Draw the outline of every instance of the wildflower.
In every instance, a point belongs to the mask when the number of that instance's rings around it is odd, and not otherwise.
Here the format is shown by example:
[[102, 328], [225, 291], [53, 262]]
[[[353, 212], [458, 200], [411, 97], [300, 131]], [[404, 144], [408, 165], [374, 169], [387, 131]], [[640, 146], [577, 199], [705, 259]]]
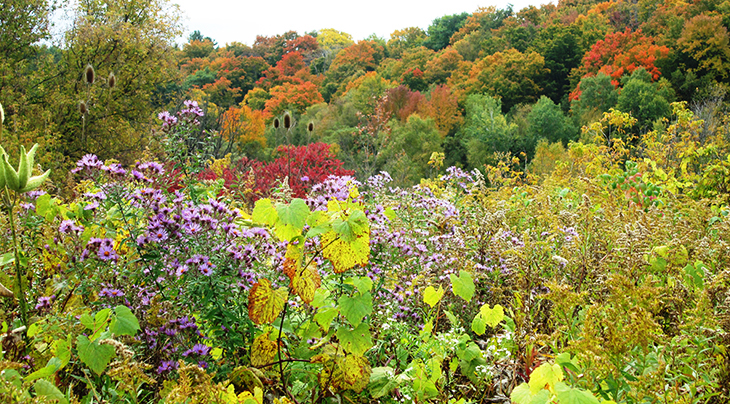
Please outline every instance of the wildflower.
[[115, 260], [119, 257], [117, 255], [116, 253], [112, 247], [108, 245], [102, 245], [99, 249], [98, 254], [99, 258], [104, 261]]
[[101, 290], [98, 294], [99, 297], [122, 297], [125, 295], [123, 291], [116, 289], [106, 287], [101, 289]]
[[54, 298], [55, 300], [56, 295], [51, 295], [53, 296], [47, 296], [41, 297], [38, 299], [38, 303], [36, 304], [35, 309], [47, 308], [51, 307], [51, 303]]
[[170, 360], [168, 361], [163, 361], [159, 367], [157, 369], [157, 374], [161, 374], [168, 371], [176, 369], [178, 367], [178, 363], [174, 361]]

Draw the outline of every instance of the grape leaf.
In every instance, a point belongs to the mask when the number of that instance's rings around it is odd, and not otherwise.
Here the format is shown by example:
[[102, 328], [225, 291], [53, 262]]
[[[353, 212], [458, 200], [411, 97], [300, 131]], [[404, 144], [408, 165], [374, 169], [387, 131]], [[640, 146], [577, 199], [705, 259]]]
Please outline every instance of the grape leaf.
[[258, 325], [271, 323], [275, 320], [283, 309], [287, 299], [287, 292], [285, 288], [273, 289], [269, 280], [263, 277], [253, 286], [249, 295], [249, 316], [252, 321]]
[[251, 348], [251, 366], [256, 367], [260, 367], [273, 362], [274, 359], [277, 353], [277, 343], [270, 340], [269, 333], [268, 331], [267, 333], [260, 335], [254, 339]]
[[111, 345], [103, 344], [99, 344], [98, 341], [91, 342], [86, 336], [80, 335], [77, 338], [77, 348], [79, 359], [98, 375], [101, 375], [108, 364], [115, 355], [115, 350]]
[[57, 400], [61, 404], [67, 404], [68, 401], [62, 392], [52, 383], [46, 380], [38, 380], [34, 385], [34, 389], [37, 396], [41, 397], [45, 397], [51, 400]]
[[116, 335], [125, 335], [134, 336], [139, 329], [140, 331], [140, 326], [136, 317], [129, 308], [123, 305], [119, 305], [115, 307], [114, 312], [109, 328], [112, 333]]
[[321, 278], [316, 268], [316, 264], [313, 260], [307, 267], [302, 270], [299, 261], [295, 261], [287, 258], [284, 263], [284, 272], [290, 279], [290, 289], [302, 299], [306, 303], [310, 303], [313, 301], [315, 294], [321, 283]]
[[485, 323], [491, 327], [494, 327], [500, 323], [504, 318], [504, 311], [502, 306], [498, 304], [490, 309], [488, 304], [484, 304], [480, 309], [479, 315], [481, 315], [484, 319]]
[[356, 355], [362, 355], [373, 346], [369, 326], [365, 323], [360, 323], [355, 329], [350, 330], [345, 327], [339, 327], [336, 333], [338, 339], [345, 350], [350, 353]]
[[455, 274], [450, 274], [450, 277], [452, 284], [453, 293], [468, 302], [472, 299], [475, 291], [475, 286], [471, 274], [467, 272], [462, 270], [457, 277]]
[[372, 296], [370, 293], [360, 294], [359, 293], [354, 296], [341, 296], [338, 300], [338, 304], [341, 314], [347, 319], [349, 323], [355, 327], [359, 325], [364, 317], [372, 313]]
[[529, 383], [530, 389], [533, 394], [536, 394], [547, 386], [552, 392], [556, 383], [563, 380], [564, 376], [560, 365], [546, 362], [541, 365], [531, 373]]
[[513, 389], [511, 395], [510, 393], [510, 398], [513, 404], [529, 404], [533, 396], [527, 383], [522, 383]]
[[432, 308], [440, 301], [444, 294], [443, 286], [439, 286], [439, 289], [437, 290], [432, 286], [428, 286], [424, 291], [424, 297], [423, 295], [424, 302], [428, 304]]
[[304, 226], [310, 214], [310, 210], [303, 199], [299, 198], [295, 198], [289, 204], [277, 203], [275, 207], [278, 217], [280, 223], [293, 226], [293, 227], [301, 230]]
[[561, 382], [556, 382], [555, 389], [558, 399], [561, 404], [599, 404], [599, 400], [594, 395], [587, 391], [576, 388], [572, 388]]
[[313, 319], [320, 325], [325, 332], [328, 332], [332, 320], [336, 317], [339, 312], [340, 311], [336, 308], [329, 307], [319, 308]]
[[257, 223], [265, 224], [269, 226], [274, 226], [279, 219], [277, 211], [272, 204], [271, 199], [260, 199], [255, 202], [253, 213], [252, 211], [252, 220]]
[[321, 243], [324, 247], [323, 256], [332, 263], [335, 273], [342, 273], [349, 269], [358, 265], [363, 266], [368, 263], [370, 252], [370, 237], [367, 232], [359, 236], [353, 241], [348, 242], [338, 238], [338, 233], [335, 231], [330, 231], [322, 235]]

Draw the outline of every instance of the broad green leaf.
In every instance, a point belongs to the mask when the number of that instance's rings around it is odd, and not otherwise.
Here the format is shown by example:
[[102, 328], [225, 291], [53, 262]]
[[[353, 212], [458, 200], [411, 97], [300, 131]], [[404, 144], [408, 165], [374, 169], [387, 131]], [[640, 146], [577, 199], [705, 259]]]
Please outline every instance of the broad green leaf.
[[315, 292], [314, 298], [311, 304], [313, 307], [320, 308], [327, 304], [328, 300], [329, 297], [331, 293], [328, 290], [324, 289], [317, 289]]
[[483, 335], [486, 331], [486, 322], [481, 312], [475, 316], [473, 320], [471, 325], [472, 331], [479, 335]]
[[385, 208], [384, 215], [391, 221], [395, 220], [397, 216], [396, 215], [395, 210], [391, 207]]
[[67, 404], [68, 401], [62, 392], [52, 383], [46, 380], [38, 380], [34, 385], [34, 389], [37, 396], [45, 397], [51, 400], [57, 400], [61, 404]]
[[314, 319], [321, 328], [326, 332], [328, 332], [331, 323], [340, 311], [336, 308], [330, 307], [323, 307], [318, 310], [314, 317]]
[[424, 297], [423, 295], [424, 302], [428, 304], [432, 308], [439, 302], [445, 293], [443, 287], [439, 285], [439, 289], [437, 290], [432, 286], [428, 286], [424, 291]]
[[488, 304], [484, 304], [480, 309], [480, 313], [483, 317], [487, 325], [494, 327], [498, 325], [505, 318], [504, 313], [503, 307], [498, 304], [490, 309]]
[[277, 344], [275, 341], [271, 341], [269, 332], [267, 332], [255, 338], [251, 347], [251, 366], [257, 367], [261, 367], [270, 363], [273, 362], [277, 352]]
[[138, 320], [129, 308], [123, 305], [119, 305], [115, 307], [114, 312], [109, 328], [112, 333], [116, 335], [125, 335], [134, 336], [139, 329], [140, 331], [140, 326]]
[[279, 315], [283, 309], [287, 299], [287, 292], [285, 288], [281, 288], [277, 290], [273, 289], [269, 280], [265, 278], [261, 278], [252, 288], [249, 295], [249, 318], [255, 323], [259, 325], [272, 323]]
[[704, 273], [703, 268], [704, 266], [702, 262], [698, 261], [694, 264], [687, 264], [684, 268], [685, 272], [691, 280], [695, 287], [699, 288], [703, 288], [704, 284]]
[[302, 229], [289, 224], [284, 224], [278, 221], [274, 228], [274, 233], [280, 241], [290, 241], [294, 238], [301, 235]]
[[453, 293], [468, 302], [472, 299], [475, 291], [475, 286], [471, 274], [467, 272], [462, 270], [458, 276], [451, 274], [450, 277], [452, 284]]
[[51, 194], [45, 194], [40, 196], [36, 200], [36, 213], [40, 216], [45, 218], [47, 213], [49, 213], [51, 206]]
[[398, 383], [394, 376], [394, 369], [390, 367], [377, 367], [372, 369], [368, 388], [372, 397], [376, 399], [390, 394], [398, 385]]
[[362, 210], [357, 209], [352, 211], [350, 215], [344, 219], [337, 218], [333, 221], [332, 226], [333, 230], [338, 234], [343, 241], [350, 242], [354, 241], [359, 236], [367, 232], [368, 230], [368, 221], [366, 216]]
[[33, 338], [37, 333], [40, 329], [38, 323], [32, 323], [28, 328], [27, 335], [29, 338]]
[[13, 252], [9, 252], [0, 256], [0, 266], [2, 266], [6, 265], [15, 261], [14, 253]]
[[563, 380], [564, 376], [560, 365], [546, 362], [541, 365], [531, 373], [529, 383], [532, 394], [536, 394], [541, 390], [547, 388], [551, 390], [554, 390], [555, 383]]
[[277, 203], [275, 207], [280, 222], [286, 225], [290, 225], [301, 232], [301, 230], [304, 226], [310, 214], [310, 210], [305, 201], [300, 198], [295, 198], [289, 204]]
[[53, 356], [48, 362], [46, 366], [36, 371], [25, 377], [25, 381], [28, 382], [38, 379], [46, 378], [51, 376], [57, 372], [63, 365], [61, 360]]
[[530, 404], [552, 404], [552, 400], [550, 399], [554, 396], [547, 390], [540, 390], [537, 394], [533, 396], [529, 403]]
[[219, 347], [218, 347], [211, 349], [210, 354], [213, 359], [217, 361], [218, 360], [222, 357], [223, 353], [223, 349]]
[[556, 382], [555, 386], [556, 394], [560, 403], [563, 404], [600, 404], [598, 399], [594, 395], [587, 391], [576, 388], [572, 388], [561, 382]]
[[371, 279], [365, 275], [361, 277], [353, 277], [349, 279], [361, 294], [369, 292], [372, 288], [373, 283]]
[[362, 355], [373, 346], [369, 326], [365, 323], [360, 323], [355, 329], [351, 330], [346, 327], [339, 327], [337, 330], [336, 335], [345, 351], [355, 355]]
[[53, 355], [61, 361], [61, 368], [66, 366], [69, 362], [71, 357], [71, 340], [69, 335], [69, 340], [56, 340], [52, 345], [52, 351]]
[[91, 342], [86, 336], [80, 335], [77, 338], [77, 348], [79, 359], [98, 375], [101, 375], [111, 360], [115, 355], [115, 350], [111, 345], [99, 344], [98, 341]]
[[581, 372], [574, 361], [569, 353], [565, 352], [556, 356], [555, 360], [557, 364], [570, 370], [578, 374]]
[[522, 383], [513, 389], [511, 395], [510, 393], [510, 398], [513, 404], [529, 404], [533, 396], [527, 383]]
[[364, 317], [372, 313], [373, 304], [372, 303], [372, 296], [370, 293], [360, 294], [359, 293], [352, 297], [348, 296], [341, 296], [338, 300], [338, 305], [341, 313], [348, 321], [352, 326], [356, 327], [360, 324]]
[[277, 211], [272, 204], [271, 199], [260, 199], [255, 202], [253, 213], [252, 211], [252, 218], [253, 222], [258, 223], [264, 224], [270, 226], [274, 226], [279, 219]]

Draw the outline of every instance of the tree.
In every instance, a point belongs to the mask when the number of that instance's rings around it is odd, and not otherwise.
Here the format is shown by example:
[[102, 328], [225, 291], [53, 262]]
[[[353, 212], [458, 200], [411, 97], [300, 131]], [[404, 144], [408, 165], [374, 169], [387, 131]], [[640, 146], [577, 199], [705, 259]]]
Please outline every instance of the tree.
[[481, 94], [472, 94], [467, 97], [465, 104], [466, 113], [465, 122], [458, 135], [467, 151], [467, 159], [470, 167], [482, 168], [484, 164], [493, 162], [492, 157], [495, 152], [503, 152], [510, 151], [510, 147], [514, 144], [514, 135], [516, 131], [516, 126], [508, 123], [505, 117], [501, 112], [502, 109], [500, 99]]
[[571, 107], [572, 113], [578, 125], [584, 125], [599, 119], [603, 113], [615, 106], [618, 100], [618, 92], [612, 82], [611, 77], [604, 73], [600, 73], [596, 76], [583, 77], [571, 96]]
[[537, 141], [542, 138], [547, 139], [550, 143], [561, 142], [567, 147], [568, 142], [576, 139], [578, 135], [578, 131], [572, 123], [569, 118], [565, 116], [561, 108], [557, 105], [548, 97], [542, 96], [532, 108], [527, 116], [528, 124], [528, 135], [529, 143], [527, 155], [532, 156]]
[[240, 150], [244, 150], [249, 143], [257, 142], [263, 148], [266, 144], [264, 114], [260, 111], [253, 110], [245, 105], [231, 106], [221, 117], [221, 134], [224, 140], [230, 145], [234, 145]]
[[415, 114], [409, 116], [405, 123], [396, 123], [393, 127], [391, 140], [386, 146], [379, 157], [384, 161], [383, 169], [389, 172], [393, 178], [396, 185], [411, 185], [417, 183], [420, 179], [428, 176], [429, 169], [428, 162], [432, 153], [444, 152], [441, 145], [442, 139], [433, 119], [428, 118], [424, 119]]
[[[163, 103], [157, 90], [177, 77], [174, 42], [182, 32], [175, 9], [169, 8], [165, 0], [149, 0], [142, 2], [131, 0], [83, 0], [76, 9], [75, 24], [65, 35], [65, 48], [59, 63], [57, 79], [59, 90], [65, 98], [53, 107], [56, 129], [61, 135], [63, 151], [74, 160], [87, 153], [93, 153], [104, 159], [112, 157], [131, 161], [134, 157], [133, 151], [140, 151], [146, 134], [150, 132], [156, 111]], [[96, 80], [91, 85], [83, 76], [87, 65], [94, 66]], [[79, 99], [84, 101], [86, 113], [79, 111]], [[108, 78], [113, 74], [115, 78], [113, 89]]]
[[390, 56], [397, 59], [402, 57], [404, 51], [422, 46], [422, 45], [426, 39], [426, 34], [420, 27], [410, 27], [401, 30], [397, 30], [390, 34], [390, 39], [387, 43], [387, 45]]
[[338, 53], [327, 72], [327, 79], [332, 82], [337, 83], [341, 83], [350, 77], [357, 73], [362, 73], [376, 70], [380, 62], [384, 57], [384, 48], [380, 45], [374, 42], [366, 41], [362, 41], [343, 49]]
[[685, 25], [677, 44], [683, 57], [681, 61], [687, 71], [692, 72], [699, 76], [707, 76], [719, 81], [727, 81], [730, 77], [730, 38], [727, 28], [722, 25], [722, 17], [718, 15], [713, 16], [701, 14], [690, 19]]
[[452, 72], [456, 71], [463, 62], [463, 57], [453, 48], [449, 47], [441, 51], [432, 59], [427, 62], [426, 67], [424, 71], [425, 77], [429, 84], [445, 84], [447, 80], [451, 77]]
[[433, 50], [438, 51], [447, 47], [453, 34], [461, 28], [469, 15], [469, 14], [465, 12], [460, 14], [446, 15], [442, 17], [435, 19], [427, 29], [428, 37], [424, 42], [423, 45]]
[[308, 81], [300, 84], [285, 83], [279, 86], [272, 88], [270, 92], [271, 98], [265, 102], [264, 114], [269, 117], [275, 116], [289, 110], [295, 111], [299, 114], [304, 113], [307, 108], [312, 105], [324, 102], [324, 101], [315, 84]]
[[443, 139], [449, 134], [453, 134], [461, 125], [463, 120], [456, 96], [447, 85], [439, 85], [430, 92], [428, 100], [419, 108], [422, 114], [426, 117], [432, 118]]
[[668, 117], [671, 113], [670, 103], [674, 101], [674, 91], [665, 79], [655, 83], [651, 82], [651, 74], [642, 69], [637, 69], [629, 76], [624, 78], [624, 85], [618, 98], [617, 109], [623, 112], [630, 112], [633, 117], [637, 119], [637, 123], [639, 131], [645, 131], [650, 128], [653, 122], [658, 119], [664, 117]]

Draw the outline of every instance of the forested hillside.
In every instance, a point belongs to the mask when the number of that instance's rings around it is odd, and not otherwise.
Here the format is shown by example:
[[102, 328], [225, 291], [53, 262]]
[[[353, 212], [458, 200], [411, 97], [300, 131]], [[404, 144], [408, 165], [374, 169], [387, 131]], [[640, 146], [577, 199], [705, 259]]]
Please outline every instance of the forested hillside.
[[[181, 11], [165, 0], [82, 0], [74, 4], [41, 0], [5, 0], [0, 7], [0, 399], [10, 403], [470, 403], [561, 404], [726, 403], [730, 401], [730, 155], [730, 1], [568, 1], [516, 10], [507, 5], [436, 17], [428, 28], [405, 27], [384, 38], [373, 36], [359, 41], [334, 29], [256, 37], [256, 42], [219, 44], [198, 30], [182, 41]], [[55, 11], [68, 9], [71, 22], [60, 35], [51, 36]]]

